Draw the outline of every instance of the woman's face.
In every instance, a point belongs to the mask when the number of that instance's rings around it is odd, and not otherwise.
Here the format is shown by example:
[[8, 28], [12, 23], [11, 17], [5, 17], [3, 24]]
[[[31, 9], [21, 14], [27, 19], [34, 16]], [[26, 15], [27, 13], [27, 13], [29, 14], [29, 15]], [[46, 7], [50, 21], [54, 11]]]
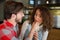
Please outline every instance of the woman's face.
[[37, 9], [35, 15], [34, 16], [34, 20], [35, 22], [39, 22], [41, 25], [42, 21], [42, 16], [40, 11], [38, 10], [40, 9]]

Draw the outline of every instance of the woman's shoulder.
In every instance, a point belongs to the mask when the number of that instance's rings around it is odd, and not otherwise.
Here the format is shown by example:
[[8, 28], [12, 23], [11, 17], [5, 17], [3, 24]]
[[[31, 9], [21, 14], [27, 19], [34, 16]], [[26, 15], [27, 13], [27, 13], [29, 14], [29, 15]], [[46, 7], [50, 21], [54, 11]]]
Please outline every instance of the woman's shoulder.
[[27, 21], [24, 21], [24, 23], [29, 23], [29, 20], [25, 20]]
[[24, 21], [24, 23], [22, 25], [22, 27], [26, 27], [29, 26], [29, 20], [28, 20]]
[[23, 24], [26, 24], [24, 25], [29, 24], [29, 20], [26, 20], [26, 22], [25, 20]]

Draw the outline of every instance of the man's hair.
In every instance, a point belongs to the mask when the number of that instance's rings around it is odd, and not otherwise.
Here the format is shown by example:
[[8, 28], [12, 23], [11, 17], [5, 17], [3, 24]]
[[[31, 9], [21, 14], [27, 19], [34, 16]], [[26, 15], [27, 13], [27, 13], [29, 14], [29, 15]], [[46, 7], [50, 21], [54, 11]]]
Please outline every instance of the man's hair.
[[24, 8], [24, 5], [20, 2], [11, 1], [7, 1], [4, 6], [4, 19], [10, 19], [12, 14], [17, 14], [17, 12], [18, 12]]

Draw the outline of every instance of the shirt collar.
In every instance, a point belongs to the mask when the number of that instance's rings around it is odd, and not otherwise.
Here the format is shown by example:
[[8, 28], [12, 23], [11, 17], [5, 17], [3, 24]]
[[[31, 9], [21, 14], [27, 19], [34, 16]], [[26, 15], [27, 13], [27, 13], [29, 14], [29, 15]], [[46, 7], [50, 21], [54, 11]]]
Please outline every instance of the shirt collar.
[[15, 26], [6, 20], [4, 20], [5, 25], [12, 28], [13, 27]]

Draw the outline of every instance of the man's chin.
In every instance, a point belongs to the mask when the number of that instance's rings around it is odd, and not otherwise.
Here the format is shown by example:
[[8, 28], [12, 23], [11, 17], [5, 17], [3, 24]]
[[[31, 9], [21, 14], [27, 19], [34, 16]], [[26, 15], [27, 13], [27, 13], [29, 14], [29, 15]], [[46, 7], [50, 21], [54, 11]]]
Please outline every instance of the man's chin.
[[20, 23], [23, 21], [21, 20], [17, 21]]
[[20, 19], [16, 19], [14, 20], [18, 23], [19, 22], [20, 24], [21, 20]]

